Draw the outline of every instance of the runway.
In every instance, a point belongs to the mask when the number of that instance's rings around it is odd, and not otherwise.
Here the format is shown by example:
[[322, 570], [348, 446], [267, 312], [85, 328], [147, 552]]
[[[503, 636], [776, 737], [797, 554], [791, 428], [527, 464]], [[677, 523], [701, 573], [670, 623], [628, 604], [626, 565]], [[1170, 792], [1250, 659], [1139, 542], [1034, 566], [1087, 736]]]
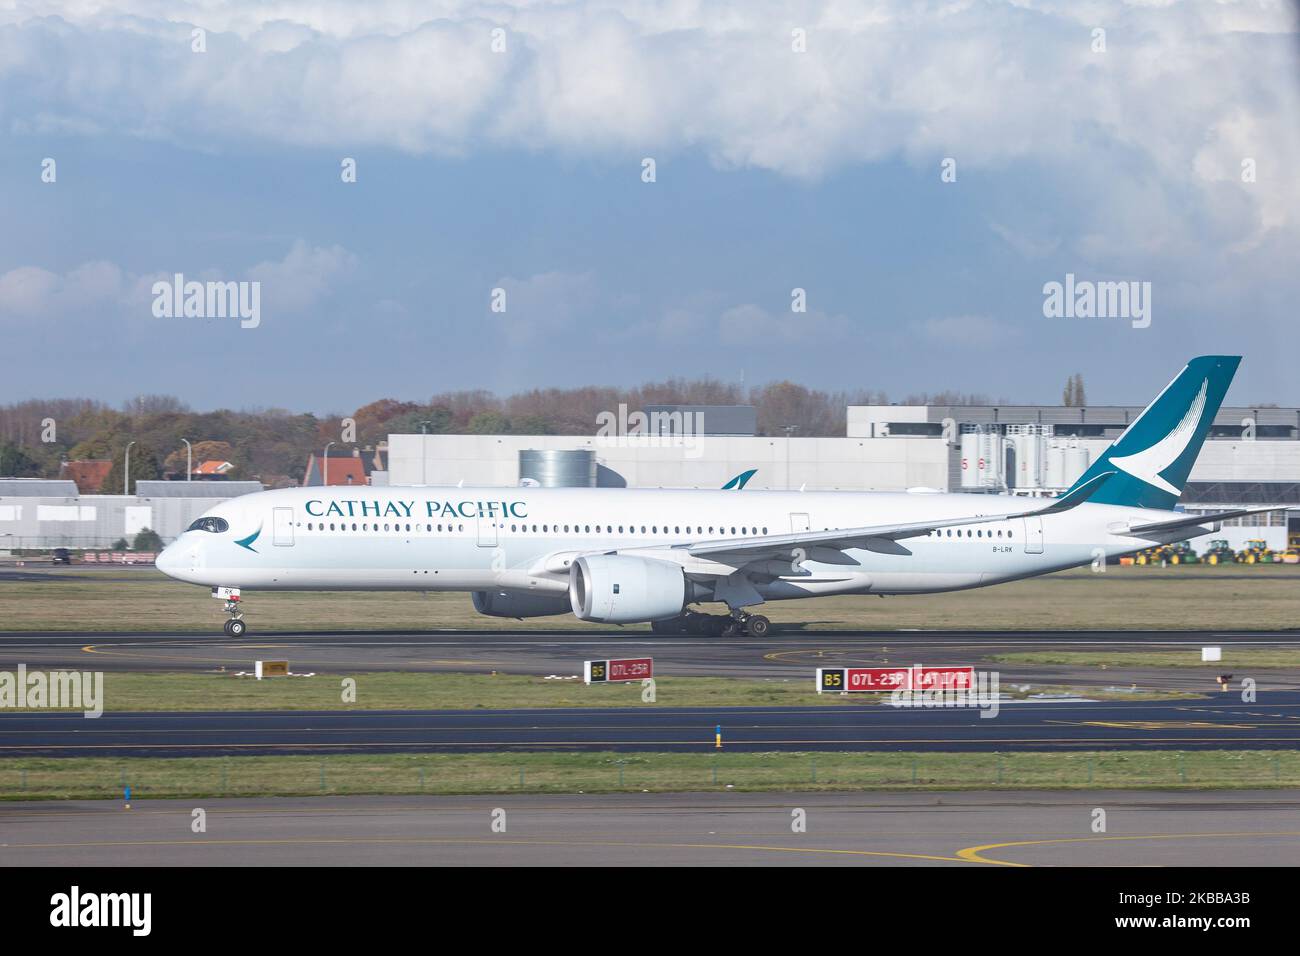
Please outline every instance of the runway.
[[[1300, 790], [1193, 793], [1094, 791], [1087, 794], [1018, 792], [616, 794], [601, 796], [381, 797], [141, 801], [127, 810], [117, 801], [0, 804], [0, 866], [499, 866], [666, 865], [821, 866], [1291, 866], [1300, 854]], [[1106, 832], [1092, 832], [1096, 807], [1106, 810]], [[206, 832], [192, 832], [196, 807], [204, 811]], [[796, 811], [803, 811], [805, 832], [793, 831]], [[504, 821], [505, 832], [493, 832], [493, 820]]]
[[985, 718], [972, 708], [925, 709], [870, 705], [770, 708], [631, 708], [440, 711], [343, 711], [184, 712], [104, 715], [96, 719], [54, 711], [0, 714], [0, 757], [87, 756], [189, 756], [530, 751], [713, 752], [715, 727], [721, 725], [727, 751], [963, 751], [984, 752], [1161, 749], [1293, 749], [1300, 746], [1300, 692], [1263, 693], [1258, 704], [1243, 704], [1236, 695], [1190, 701], [1053, 702], [1003, 702], [997, 717]]
[[[861, 631], [775, 632], [765, 639], [651, 635], [644, 631], [578, 632], [521, 630], [378, 631], [251, 634], [239, 639], [186, 632], [27, 632], [0, 633], [0, 669], [17, 666], [106, 670], [208, 671], [249, 668], [254, 659], [287, 659], [297, 668], [325, 671], [433, 671], [579, 675], [585, 659], [627, 656], [652, 656], [658, 673], [663, 675], [809, 678], [820, 666], [902, 664], [986, 665], [990, 654], [1040, 649], [1073, 650], [1184, 650], [1195, 656], [1203, 645], [1265, 649], [1300, 647], [1300, 631]], [[1147, 687], [1204, 692], [1213, 689], [1212, 675], [1194, 669], [1077, 667], [1003, 664], [998, 666], [1005, 682], [1062, 683], [1085, 686], [1137, 683]], [[1300, 689], [1300, 669], [1269, 672], [1261, 686]]]

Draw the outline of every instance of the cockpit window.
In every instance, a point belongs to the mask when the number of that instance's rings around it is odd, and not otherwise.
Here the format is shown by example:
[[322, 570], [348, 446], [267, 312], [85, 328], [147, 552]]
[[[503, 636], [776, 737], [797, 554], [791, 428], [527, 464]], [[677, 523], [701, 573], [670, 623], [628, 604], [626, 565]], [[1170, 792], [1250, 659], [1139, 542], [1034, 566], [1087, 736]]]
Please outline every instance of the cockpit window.
[[187, 530], [193, 531], [195, 530], [219, 533], [227, 531], [229, 527], [228, 522], [223, 518], [212, 516], [198, 518], [192, 523]]

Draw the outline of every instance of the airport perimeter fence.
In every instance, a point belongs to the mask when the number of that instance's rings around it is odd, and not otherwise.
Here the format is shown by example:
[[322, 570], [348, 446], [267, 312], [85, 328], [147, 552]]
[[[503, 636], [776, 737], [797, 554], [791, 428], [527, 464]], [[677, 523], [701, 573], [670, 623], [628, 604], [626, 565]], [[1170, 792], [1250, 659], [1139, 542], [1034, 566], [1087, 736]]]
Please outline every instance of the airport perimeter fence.
[[584, 793], [623, 791], [1009, 789], [1250, 788], [1300, 787], [1300, 753], [1293, 751], [1185, 751], [1142, 750], [1068, 753], [658, 753], [516, 753], [306, 757], [112, 758], [0, 758], [0, 799], [124, 799], [129, 789], [132, 798], [280, 796], [357, 794]]

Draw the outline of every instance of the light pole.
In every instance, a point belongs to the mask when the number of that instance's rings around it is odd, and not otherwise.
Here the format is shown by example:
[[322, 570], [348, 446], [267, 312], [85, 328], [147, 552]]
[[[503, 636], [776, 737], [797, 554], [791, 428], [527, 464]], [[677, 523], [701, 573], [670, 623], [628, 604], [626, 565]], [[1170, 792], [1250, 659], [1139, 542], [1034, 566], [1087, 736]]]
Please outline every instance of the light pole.
[[186, 439], [182, 438], [181, 440], [187, 445], [187, 481], [192, 480], [192, 444]]
[[330, 447], [337, 442], [331, 440], [325, 447], [322, 459], [322, 486], [328, 486], [328, 452]]
[[130, 447], [137, 442], [132, 441], [127, 444], [125, 451], [124, 472], [124, 490], [123, 492], [124, 496], [129, 495], [129, 477]]
[[791, 439], [792, 435], [797, 429], [798, 426], [793, 424], [782, 426], [787, 438], [786, 447], [786, 486], [788, 491], [790, 488], [790, 469]]

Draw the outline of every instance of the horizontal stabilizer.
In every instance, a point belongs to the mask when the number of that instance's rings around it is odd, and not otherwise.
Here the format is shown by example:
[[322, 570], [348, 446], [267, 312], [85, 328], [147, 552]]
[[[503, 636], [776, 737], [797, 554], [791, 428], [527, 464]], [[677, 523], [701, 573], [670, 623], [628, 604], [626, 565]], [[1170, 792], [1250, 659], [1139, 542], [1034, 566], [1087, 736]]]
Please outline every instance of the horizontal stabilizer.
[[1280, 510], [1285, 510], [1285, 506], [1254, 509], [1241, 509], [1187, 516], [1163, 521], [1131, 525], [1112, 533], [1141, 536], [1150, 532], [1160, 532], [1215, 523], [1234, 518]]

